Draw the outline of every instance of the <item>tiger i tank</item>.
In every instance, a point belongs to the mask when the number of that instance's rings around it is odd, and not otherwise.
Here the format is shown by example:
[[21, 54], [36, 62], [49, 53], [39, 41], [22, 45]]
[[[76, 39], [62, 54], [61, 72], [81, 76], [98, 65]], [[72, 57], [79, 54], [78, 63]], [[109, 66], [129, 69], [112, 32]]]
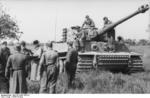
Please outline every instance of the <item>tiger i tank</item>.
[[[116, 22], [110, 24], [104, 28], [103, 28], [100, 30], [96, 28], [89, 29], [90, 35], [88, 33], [86, 37], [87, 38], [89, 39], [84, 40], [84, 51], [81, 50], [83, 49], [78, 49], [79, 51], [78, 61], [77, 68], [77, 72], [85, 72], [90, 71], [95, 69], [102, 70], [118, 71], [125, 72], [129, 73], [138, 72], [144, 71], [144, 68], [143, 63], [141, 58], [142, 56], [141, 54], [133, 52], [129, 50], [125, 43], [119, 43], [115, 40], [113, 43], [113, 50], [109, 50], [108, 47], [109, 46], [108, 42], [107, 42], [103, 40], [103, 36], [109, 31], [113, 29], [117, 26], [131, 18], [141, 13], [142, 13], [146, 12], [149, 8], [149, 6], [148, 5], [144, 5], [140, 7], [136, 11], [125, 17]], [[73, 42], [77, 41], [81, 42], [82, 32], [84, 32], [84, 29], [80, 29], [79, 31], [80, 26], [75, 26], [68, 29], [64, 29], [63, 32], [63, 38], [61, 42], [58, 42], [54, 43], [54, 49], [55, 49], [59, 52], [60, 58], [60, 63], [63, 64], [64, 64], [65, 60], [65, 56], [67, 52], [67, 41], [73, 41]], [[58, 47], [62, 47], [60, 48], [58, 50]]]

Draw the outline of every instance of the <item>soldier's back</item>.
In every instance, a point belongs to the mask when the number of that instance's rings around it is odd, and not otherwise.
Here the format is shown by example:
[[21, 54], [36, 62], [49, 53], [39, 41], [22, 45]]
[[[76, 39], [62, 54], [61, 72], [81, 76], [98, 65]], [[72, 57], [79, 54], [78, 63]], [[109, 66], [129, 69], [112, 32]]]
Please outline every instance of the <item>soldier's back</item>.
[[78, 53], [76, 49], [75, 48], [71, 48], [71, 50], [70, 48], [67, 54], [67, 59], [71, 60], [68, 62], [73, 63], [77, 63], [78, 61]]
[[58, 53], [56, 51], [52, 50], [49, 50], [44, 53], [45, 57], [45, 61], [47, 61], [44, 63], [49, 64], [55, 64], [58, 56]]
[[25, 54], [21, 53], [16, 53], [10, 56], [10, 57], [13, 69], [24, 68], [26, 63], [27, 56]]

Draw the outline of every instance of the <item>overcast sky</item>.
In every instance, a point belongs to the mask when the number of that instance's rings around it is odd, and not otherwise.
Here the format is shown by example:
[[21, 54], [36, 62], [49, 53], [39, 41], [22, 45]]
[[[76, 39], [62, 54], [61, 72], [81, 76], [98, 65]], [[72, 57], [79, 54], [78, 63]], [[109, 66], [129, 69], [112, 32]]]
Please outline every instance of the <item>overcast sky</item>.
[[[70, 26], [79, 25], [81, 26], [84, 20], [85, 15], [87, 15], [87, 14], [93, 19], [95, 23], [97, 28], [102, 28], [103, 24], [102, 17], [107, 16], [114, 22], [132, 13], [137, 10], [137, 8], [143, 4], [149, 3], [148, 2], [148, 0], [9, 0], [11, 1], [5, 0], [1, 0], [2, 3], [7, 12], [8, 13], [17, 20], [20, 28], [24, 33], [21, 38], [21, 40], [26, 40], [24, 41], [30, 42], [36, 39], [41, 40], [39, 41], [44, 42], [48, 40], [60, 40], [61, 38], [62, 33], [62, 29], [66, 27], [69, 28]], [[149, 12], [146, 12], [146, 13], [138, 15], [116, 27], [116, 34], [117, 36], [121, 35], [125, 38], [138, 39], [148, 39], [149, 37], [149, 33], [145, 31], [148, 27], [149, 21]]]

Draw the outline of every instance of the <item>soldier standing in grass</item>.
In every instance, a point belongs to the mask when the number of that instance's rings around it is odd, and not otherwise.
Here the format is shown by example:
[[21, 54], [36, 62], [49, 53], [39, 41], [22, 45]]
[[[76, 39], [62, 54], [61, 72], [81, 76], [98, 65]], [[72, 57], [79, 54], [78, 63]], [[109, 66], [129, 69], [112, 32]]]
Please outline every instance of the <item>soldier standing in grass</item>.
[[36, 41], [33, 41], [34, 49], [33, 51], [33, 55], [38, 57], [38, 58], [31, 61], [31, 66], [32, 64], [31, 69], [31, 73], [30, 80], [35, 81], [39, 81], [39, 80], [38, 76], [39, 78], [38, 74], [39, 76], [38, 69], [39, 62], [43, 52], [43, 49], [42, 49], [38, 40], [34, 40]]
[[76, 70], [78, 59], [78, 53], [76, 49], [74, 48], [73, 47], [73, 42], [68, 42], [68, 52], [66, 56], [66, 64], [65, 65], [67, 77], [68, 83], [67, 84], [67, 88], [70, 88], [72, 85], [72, 81], [74, 80], [75, 76]]
[[2, 43], [2, 46], [0, 50], [0, 85], [1, 83], [0, 88], [0, 93], [8, 93], [9, 89], [8, 90], [9, 84], [9, 82], [7, 78], [6, 80], [5, 73], [5, 69], [8, 58], [10, 55], [10, 50], [7, 46], [7, 42], [6, 41]]
[[[26, 80], [27, 74], [25, 67], [26, 67], [26, 62], [30, 59], [31, 59], [33, 58], [22, 53], [21, 52], [21, 47], [18, 43], [15, 47], [16, 52], [13, 55], [9, 56], [7, 63], [5, 74], [6, 77], [11, 79], [10, 82], [9, 93], [27, 93], [27, 84]], [[10, 75], [11, 73], [11, 77]]]
[[54, 49], [53, 51], [53, 46], [52, 42], [48, 42], [46, 45], [47, 47], [47, 51], [43, 53], [43, 54], [40, 60], [39, 67], [39, 72], [41, 76], [40, 87], [40, 91], [38, 92], [43, 93], [56, 93], [56, 85], [58, 74], [59, 73], [57, 69], [58, 69], [58, 54]]

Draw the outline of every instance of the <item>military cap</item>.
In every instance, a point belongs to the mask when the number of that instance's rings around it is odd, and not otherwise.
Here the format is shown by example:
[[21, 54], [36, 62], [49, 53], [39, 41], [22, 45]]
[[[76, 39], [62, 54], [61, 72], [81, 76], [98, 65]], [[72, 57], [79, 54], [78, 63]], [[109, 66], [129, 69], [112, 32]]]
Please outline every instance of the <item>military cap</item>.
[[18, 43], [17, 43], [14, 48], [16, 51], [20, 51], [21, 49], [21, 45]]
[[25, 40], [24, 42], [23, 40], [20, 44], [23, 46], [27, 45], [26, 44]]
[[33, 43], [34, 45], [39, 44], [39, 41], [38, 40], [34, 40]]
[[5, 41], [1, 44], [6, 45], [7, 45], [7, 42]]
[[104, 18], [103, 16], [103, 20], [107, 19], [109, 18], [105, 16]]
[[89, 15], [86, 15], [85, 18], [89, 18]]

